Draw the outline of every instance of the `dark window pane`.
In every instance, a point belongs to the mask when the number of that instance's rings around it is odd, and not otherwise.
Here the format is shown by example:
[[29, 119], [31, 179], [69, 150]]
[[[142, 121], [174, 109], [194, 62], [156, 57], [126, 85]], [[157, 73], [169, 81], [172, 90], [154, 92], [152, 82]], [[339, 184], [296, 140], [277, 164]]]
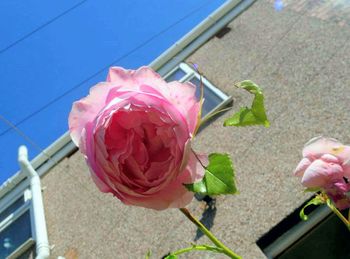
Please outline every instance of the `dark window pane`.
[[6, 228], [0, 233], [0, 258], [5, 258], [9, 255], [14, 251], [27, 240], [32, 237], [31, 228], [30, 213], [28, 209], [27, 211]]
[[23, 195], [19, 198], [8, 207], [0, 213], [0, 222], [2, 221], [17, 209], [22, 205], [24, 204], [24, 197]]
[[[205, 99], [203, 104], [202, 117], [203, 117], [210, 112], [219, 104], [223, 101], [220, 97], [215, 94], [212, 90], [204, 85], [204, 99]], [[199, 100], [200, 96], [200, 80], [197, 78], [195, 77], [190, 80], [190, 82], [197, 86], [196, 91], [196, 96]]]
[[198, 100], [200, 97], [200, 86], [201, 84], [199, 79], [195, 77], [191, 79], [190, 82], [194, 84], [195, 86], [196, 84], [196, 96]]
[[350, 233], [346, 226], [343, 223], [335, 214], [332, 214], [322, 222], [316, 227], [310, 231], [303, 237], [298, 241], [290, 247], [281, 255], [276, 258], [282, 259], [286, 259], [305, 258], [309, 259], [332, 258], [350, 258], [350, 248], [349, 243], [350, 237]]
[[183, 77], [184, 77], [186, 73], [182, 70], [180, 69], [178, 69], [176, 70], [166, 78], [166, 81], [169, 82], [174, 81], [178, 81]]
[[36, 247], [34, 242], [27, 250], [20, 255], [19, 256], [17, 259], [35, 259], [36, 257]]

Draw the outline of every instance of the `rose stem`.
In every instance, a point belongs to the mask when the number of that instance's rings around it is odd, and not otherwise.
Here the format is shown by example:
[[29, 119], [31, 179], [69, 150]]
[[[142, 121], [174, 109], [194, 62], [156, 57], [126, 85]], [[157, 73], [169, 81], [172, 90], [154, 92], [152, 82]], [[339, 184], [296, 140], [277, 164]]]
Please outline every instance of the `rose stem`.
[[327, 206], [340, 218], [347, 227], [350, 232], [350, 226], [349, 222], [336, 207], [328, 201], [327, 202]]
[[185, 253], [190, 252], [194, 250], [203, 251], [209, 251], [219, 253], [223, 253], [223, 250], [221, 248], [215, 247], [210, 247], [206, 245], [193, 245], [193, 246], [181, 249], [171, 253], [171, 255], [179, 255]]
[[223, 250], [222, 252], [228, 256], [235, 259], [241, 259], [241, 257], [240, 256], [236, 254], [222, 243], [198, 220], [185, 208], [180, 208], [180, 211], [192, 222], [212, 241], [215, 245]]
[[208, 121], [218, 114], [222, 112], [228, 111], [228, 110], [232, 109], [232, 106], [222, 109], [219, 110], [213, 113], [212, 113], [204, 119], [200, 121], [199, 127], [200, 126], [204, 125], [207, 121]]

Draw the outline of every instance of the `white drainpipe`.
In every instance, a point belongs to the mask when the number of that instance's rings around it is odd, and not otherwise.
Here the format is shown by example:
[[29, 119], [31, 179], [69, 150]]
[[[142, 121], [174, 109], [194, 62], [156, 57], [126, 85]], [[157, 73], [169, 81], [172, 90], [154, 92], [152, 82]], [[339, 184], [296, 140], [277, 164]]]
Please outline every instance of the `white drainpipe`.
[[18, 161], [20, 165], [22, 172], [26, 173], [29, 176], [32, 195], [33, 208], [34, 216], [35, 234], [36, 242], [36, 259], [45, 259], [49, 258], [50, 252], [50, 247], [48, 242], [48, 238], [45, 217], [42, 195], [41, 185], [39, 176], [32, 166], [28, 159], [28, 154], [26, 146], [20, 146], [19, 151]]

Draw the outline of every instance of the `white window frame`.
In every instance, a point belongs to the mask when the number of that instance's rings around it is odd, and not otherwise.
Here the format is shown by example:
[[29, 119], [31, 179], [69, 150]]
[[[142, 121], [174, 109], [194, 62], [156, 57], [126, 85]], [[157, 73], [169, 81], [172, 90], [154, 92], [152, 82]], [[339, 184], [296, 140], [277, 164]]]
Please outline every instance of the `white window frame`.
[[[206, 87], [207, 88], [212, 91], [215, 95], [219, 97], [222, 101], [214, 108], [203, 117], [202, 120], [205, 121], [210, 117], [212, 116], [212, 114], [218, 111], [229, 104], [230, 102], [231, 104], [233, 100], [232, 96], [226, 94], [219, 89], [215, 86], [207, 79], [203, 76], [202, 76], [190, 66], [186, 63], [182, 62], [167, 73], [166, 73], [164, 77], [163, 77], [166, 81], [167, 77], [168, 77], [172, 75], [175, 71], [179, 69], [183, 71], [185, 75], [179, 79], [175, 79], [180, 82], [185, 82], [189, 81], [194, 78], [198, 78], [196, 79], [201, 80], [204, 86], [204, 92]], [[204, 104], [205, 106], [205, 100], [204, 102], [203, 106]]]
[[324, 205], [317, 208], [308, 215], [308, 221], [302, 221], [293, 226], [263, 249], [262, 250], [265, 255], [269, 258], [274, 258], [278, 256], [288, 249], [292, 245], [297, 242], [311, 230], [328, 217], [332, 212], [327, 206]]
[[35, 240], [33, 238], [29, 238], [20, 246], [10, 254], [7, 258], [8, 259], [16, 259], [22, 255], [23, 255], [23, 253], [27, 252], [29, 248], [30, 248], [35, 244]]
[[24, 243], [17, 247], [7, 258], [16, 258], [28, 250], [28, 248], [35, 244], [35, 229], [33, 213], [33, 209], [31, 197], [30, 185], [28, 179], [25, 179], [11, 192], [0, 200], [0, 209], [1, 207], [0, 214], [15, 202], [23, 195], [24, 203], [0, 222], [0, 233], [12, 224], [21, 216], [25, 213], [29, 211], [30, 216], [31, 230], [31, 237], [27, 239]]

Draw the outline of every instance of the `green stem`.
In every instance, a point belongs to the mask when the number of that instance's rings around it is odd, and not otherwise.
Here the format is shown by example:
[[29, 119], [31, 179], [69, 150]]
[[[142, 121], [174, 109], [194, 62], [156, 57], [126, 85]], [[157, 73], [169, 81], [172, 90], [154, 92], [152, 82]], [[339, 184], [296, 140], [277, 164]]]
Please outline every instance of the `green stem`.
[[229, 110], [232, 109], [232, 106], [222, 109], [219, 110], [213, 113], [212, 113], [204, 119], [200, 121], [200, 126], [204, 125], [204, 124], [218, 114]]
[[236, 259], [240, 259], [242, 258], [227, 247], [212, 234], [202, 223], [198, 220], [185, 208], [180, 208], [180, 211], [193, 223], [213, 242], [217, 247], [222, 249], [222, 252], [231, 258]]
[[350, 232], [350, 224], [349, 222], [336, 207], [332, 204], [330, 199], [327, 199], [327, 203], [326, 201], [328, 207], [338, 216], [347, 227]]
[[209, 251], [219, 253], [223, 253], [223, 250], [220, 248], [211, 246], [203, 245], [193, 245], [193, 246], [181, 249], [171, 253], [171, 255], [178, 255], [189, 252], [194, 250], [203, 251]]
[[[200, 109], [197, 118], [197, 124], [193, 134], [194, 137], [197, 133], [201, 124], [201, 118], [203, 105], [204, 91], [204, 86], [202, 78], [202, 74], [197, 70], [198, 74], [199, 72], [200, 78], [200, 101], [199, 99], [200, 105]], [[195, 66], [193, 62], [192, 64], [194, 66]]]

